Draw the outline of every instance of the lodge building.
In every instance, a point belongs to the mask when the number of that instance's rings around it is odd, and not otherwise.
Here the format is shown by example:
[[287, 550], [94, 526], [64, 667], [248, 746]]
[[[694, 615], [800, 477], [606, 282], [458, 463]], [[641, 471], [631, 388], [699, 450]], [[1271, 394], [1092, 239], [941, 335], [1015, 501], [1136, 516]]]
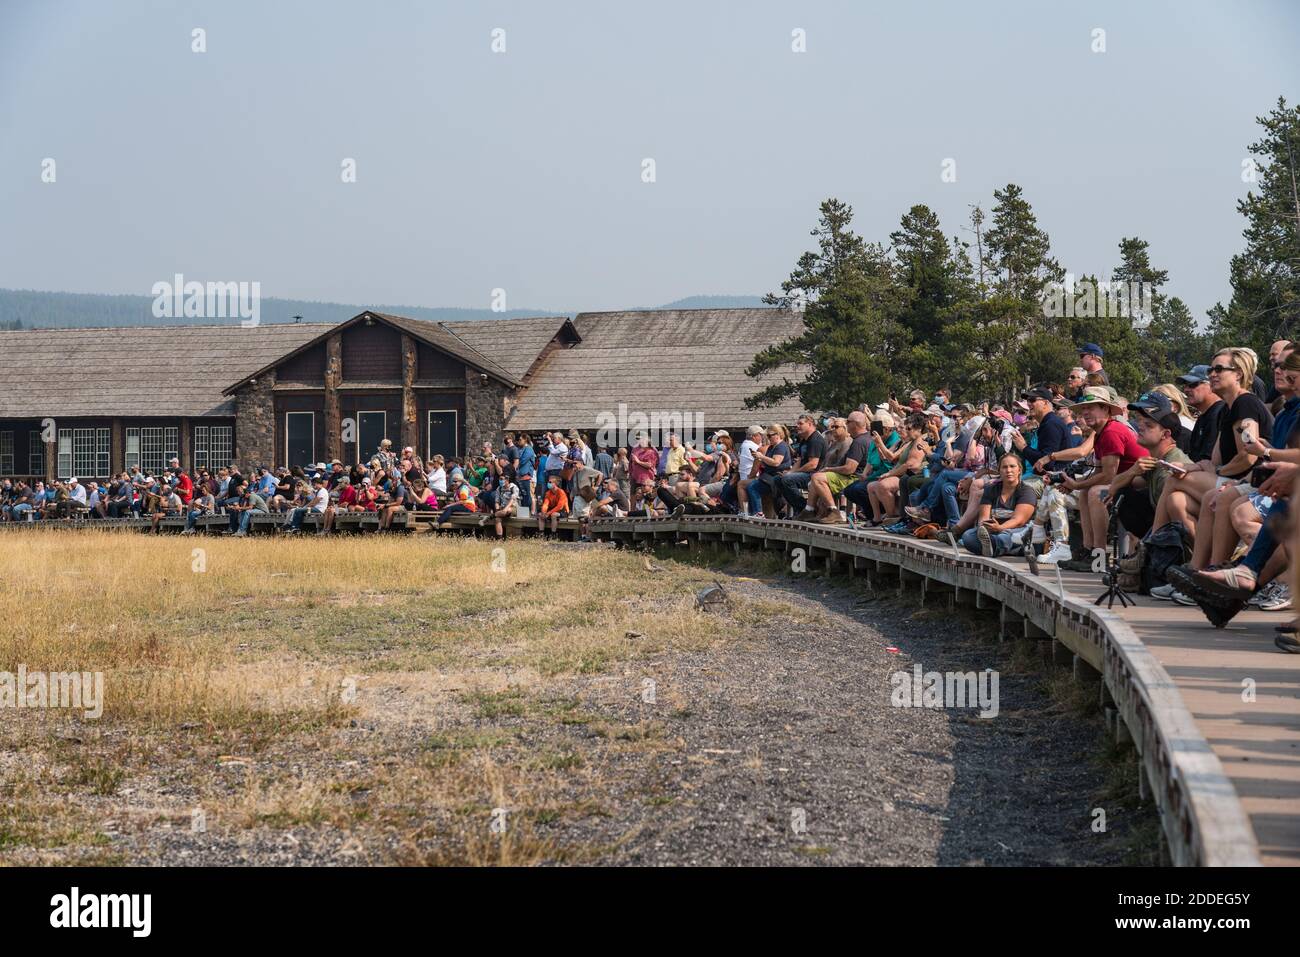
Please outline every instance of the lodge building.
[[157, 472], [174, 456], [188, 467], [299, 465], [336, 459], [348, 464], [369, 459], [383, 437], [427, 455], [462, 456], [490, 440], [499, 447], [503, 432], [577, 429], [593, 432], [622, 406], [634, 412], [693, 415], [707, 427], [741, 430], [749, 423], [792, 422], [801, 410], [796, 399], [761, 410], [746, 410], [743, 400], [771, 383], [800, 373], [752, 379], [743, 372], [758, 351], [801, 331], [800, 319], [768, 308], [584, 313], [567, 317], [432, 322], [368, 311], [339, 324], [202, 325], [0, 331], [0, 477], [104, 479], [133, 465]]

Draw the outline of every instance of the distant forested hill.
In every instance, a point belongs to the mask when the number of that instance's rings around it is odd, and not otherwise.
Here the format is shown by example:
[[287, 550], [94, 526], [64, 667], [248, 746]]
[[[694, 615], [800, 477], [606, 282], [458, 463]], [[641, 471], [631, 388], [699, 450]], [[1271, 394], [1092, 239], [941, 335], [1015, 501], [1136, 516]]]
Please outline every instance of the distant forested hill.
[[[141, 295], [107, 295], [0, 289], [0, 329], [47, 327], [82, 327], [166, 325], [188, 322], [199, 324], [230, 322], [230, 319], [156, 319], [152, 314], [153, 297]], [[515, 309], [499, 312], [483, 309], [370, 304], [362, 305], [269, 298], [261, 300], [260, 321], [268, 323], [292, 322], [295, 315], [301, 315], [305, 322], [342, 322], [367, 308], [420, 319], [446, 321], [574, 314], [531, 309]], [[761, 296], [692, 296], [653, 308], [674, 309], [755, 307], [762, 305]]]

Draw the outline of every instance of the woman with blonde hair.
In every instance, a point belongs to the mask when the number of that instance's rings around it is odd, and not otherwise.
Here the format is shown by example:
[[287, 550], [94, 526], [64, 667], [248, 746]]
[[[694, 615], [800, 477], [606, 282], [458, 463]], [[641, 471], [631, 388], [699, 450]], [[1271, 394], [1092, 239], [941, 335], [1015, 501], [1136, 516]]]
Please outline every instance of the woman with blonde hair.
[[1174, 410], [1177, 414], [1183, 427], [1190, 433], [1195, 427], [1195, 420], [1187, 403], [1184, 395], [1179, 387], [1172, 383], [1164, 383], [1155, 387], [1150, 391], [1162, 394], [1169, 398]]
[[1256, 370], [1255, 355], [1250, 349], [1230, 348], [1216, 352], [1209, 370], [1209, 381], [1212, 389], [1227, 406], [1221, 416], [1218, 437], [1210, 460], [1194, 463], [1182, 474], [1171, 473], [1157, 507], [1153, 527], [1158, 528], [1170, 521], [1181, 521], [1197, 541], [1191, 567], [1200, 568], [1208, 563], [1211, 538], [1196, 535], [1196, 522], [1203, 512], [1213, 510], [1221, 489], [1242, 483], [1247, 479], [1258, 458], [1243, 448], [1258, 438], [1271, 438], [1273, 417], [1264, 404], [1251, 390]]

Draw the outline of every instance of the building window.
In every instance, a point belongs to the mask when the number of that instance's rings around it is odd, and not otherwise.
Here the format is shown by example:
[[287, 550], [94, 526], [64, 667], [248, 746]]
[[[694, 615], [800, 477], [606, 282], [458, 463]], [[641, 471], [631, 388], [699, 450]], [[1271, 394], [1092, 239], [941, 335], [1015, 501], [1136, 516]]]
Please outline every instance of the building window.
[[233, 426], [212, 426], [210, 436], [210, 468], [217, 469], [230, 466], [233, 459]]
[[194, 444], [193, 449], [194, 469], [208, 468], [208, 455], [209, 427], [203, 426], [196, 426], [194, 432]]
[[73, 437], [72, 430], [66, 429], [59, 429], [57, 436], [57, 477], [63, 479], [71, 477], [73, 473]]
[[165, 465], [170, 463], [172, 459], [179, 459], [179, 427], [166, 427], [164, 430], [164, 441]]
[[233, 451], [233, 426], [196, 426], [194, 433], [194, 465], [195, 469], [206, 468], [213, 471], [230, 465]]
[[156, 474], [162, 471], [164, 462], [163, 435], [164, 430], [160, 427], [145, 427], [138, 429], [140, 445], [140, 467], [145, 473]]
[[96, 433], [96, 477], [101, 478], [111, 477], [111, 430], [107, 428], [97, 428]]
[[29, 433], [29, 474], [33, 476], [45, 476], [46, 472], [44, 443], [42, 437], [42, 431], [32, 429]]
[[127, 428], [125, 432], [125, 458], [124, 467], [128, 469], [134, 466], [138, 468], [141, 464], [141, 430], [137, 428]]
[[0, 474], [9, 475], [14, 474], [14, 431], [0, 431]]
[[[71, 473], [61, 472], [61, 477], [72, 475], [94, 478], [107, 477], [109, 472], [110, 429], [105, 428], [78, 428], [71, 431], [72, 435], [71, 454]], [[60, 469], [64, 463], [64, 451], [63, 434], [68, 430], [60, 430]]]

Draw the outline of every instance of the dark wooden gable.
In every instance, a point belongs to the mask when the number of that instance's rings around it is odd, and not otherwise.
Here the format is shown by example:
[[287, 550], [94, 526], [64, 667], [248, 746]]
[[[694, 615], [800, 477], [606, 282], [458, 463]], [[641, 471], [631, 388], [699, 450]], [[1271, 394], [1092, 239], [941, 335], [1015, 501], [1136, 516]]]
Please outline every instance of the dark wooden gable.
[[401, 384], [402, 376], [401, 334], [390, 326], [378, 321], [371, 325], [362, 322], [345, 329], [342, 338], [342, 375], [344, 382], [389, 382]]
[[417, 346], [417, 365], [416, 382], [425, 382], [451, 380], [464, 384], [465, 365], [455, 358], [435, 349], [426, 343], [420, 342]]
[[287, 359], [277, 367], [277, 381], [287, 383], [317, 386], [323, 388], [325, 371], [326, 353], [325, 343], [321, 342]]

